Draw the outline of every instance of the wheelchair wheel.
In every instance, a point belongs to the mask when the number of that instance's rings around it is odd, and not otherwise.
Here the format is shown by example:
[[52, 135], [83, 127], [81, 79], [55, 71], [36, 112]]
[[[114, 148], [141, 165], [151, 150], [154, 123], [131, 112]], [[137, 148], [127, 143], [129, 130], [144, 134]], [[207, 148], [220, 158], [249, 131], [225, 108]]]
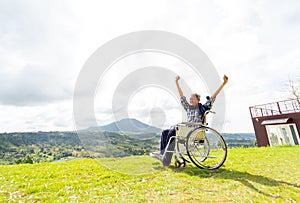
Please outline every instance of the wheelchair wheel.
[[186, 166], [186, 162], [184, 159], [182, 162], [178, 160], [175, 160], [175, 164], [174, 162], [175, 166], [175, 167], [180, 168], [181, 166], [185, 167]]
[[226, 159], [227, 155], [227, 147], [225, 142], [222, 136], [218, 132], [213, 129], [208, 127], [203, 126], [190, 131], [187, 137], [186, 150], [188, 155], [190, 159], [197, 167], [205, 169], [216, 169], [223, 165]]

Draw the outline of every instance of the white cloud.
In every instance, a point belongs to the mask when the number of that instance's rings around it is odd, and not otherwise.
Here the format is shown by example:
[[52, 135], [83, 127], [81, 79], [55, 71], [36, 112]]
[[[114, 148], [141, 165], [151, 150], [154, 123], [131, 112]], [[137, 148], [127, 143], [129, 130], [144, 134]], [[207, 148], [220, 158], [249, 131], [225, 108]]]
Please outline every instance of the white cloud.
[[53, 101], [69, 99], [72, 97], [72, 88], [68, 81], [64, 81], [65, 79], [64, 75], [60, 75], [58, 71], [53, 72], [52, 67], [35, 64], [28, 64], [15, 74], [9, 75], [2, 79], [0, 89], [0, 103], [4, 105], [30, 106], [34, 106], [38, 104], [45, 103], [53, 102]]
[[[10, 1], [10, 3], [1, 1], [0, 16], [1, 25], [0, 30], [0, 52], [1, 56], [0, 63], [0, 77], [1, 81], [0, 94], [0, 104], [9, 105], [35, 105], [44, 102], [46, 103], [53, 100], [68, 99], [72, 99], [72, 93], [73, 85], [77, 71], [72, 60], [73, 50], [76, 35], [73, 30], [72, 17], [63, 11], [67, 6], [57, 1], [41, 2], [38, 3], [29, 1], [19, 2]], [[81, 67], [77, 65], [77, 70]]]
[[1, 132], [7, 132], [40, 131], [48, 131], [73, 130], [72, 101], [61, 101], [42, 105], [30, 106], [24, 106], [0, 105], [0, 110], [1, 114], [0, 118], [1, 128]]

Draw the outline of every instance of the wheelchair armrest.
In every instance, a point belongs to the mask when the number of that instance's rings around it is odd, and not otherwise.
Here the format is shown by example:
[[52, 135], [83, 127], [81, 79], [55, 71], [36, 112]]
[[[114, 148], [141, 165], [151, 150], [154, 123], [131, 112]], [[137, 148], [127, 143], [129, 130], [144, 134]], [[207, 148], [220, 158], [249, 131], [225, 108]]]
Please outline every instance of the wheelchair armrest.
[[182, 122], [178, 124], [181, 124], [186, 125], [199, 126], [203, 126], [203, 124], [198, 122]]

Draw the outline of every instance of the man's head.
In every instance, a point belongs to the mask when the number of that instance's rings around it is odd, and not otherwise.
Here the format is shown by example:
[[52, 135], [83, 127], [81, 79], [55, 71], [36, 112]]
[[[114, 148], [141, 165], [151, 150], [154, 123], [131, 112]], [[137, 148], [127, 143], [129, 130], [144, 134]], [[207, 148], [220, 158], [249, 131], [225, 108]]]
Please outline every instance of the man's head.
[[194, 106], [198, 104], [200, 101], [200, 95], [195, 93], [191, 95], [190, 100], [190, 104]]

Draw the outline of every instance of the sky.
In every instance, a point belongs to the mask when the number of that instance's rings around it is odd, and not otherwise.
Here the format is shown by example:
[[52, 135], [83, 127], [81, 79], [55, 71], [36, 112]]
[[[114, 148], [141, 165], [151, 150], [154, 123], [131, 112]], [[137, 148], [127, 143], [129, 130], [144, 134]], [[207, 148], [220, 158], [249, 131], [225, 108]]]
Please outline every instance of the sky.
[[[160, 30], [174, 33], [190, 40], [203, 50], [213, 64], [220, 77], [218, 82], [221, 83], [223, 74], [228, 75], [229, 81], [224, 90], [225, 100], [224, 109], [226, 114], [222, 132], [254, 132], [249, 111], [249, 106], [290, 99], [290, 94], [287, 84], [289, 80], [299, 81], [300, 74], [300, 1], [294, 0], [281, 1], [277, 0], [240, 0], [184, 1], [174, 0], [162, 1], [155, 0], [151, 1], [137, 0], [85, 1], [47, 0], [43, 1], [19, 0], [0, 0], [0, 132], [15, 132], [67, 130], [74, 130], [73, 99], [75, 84], [84, 64], [97, 49], [110, 40], [128, 33], [145, 30]], [[128, 115], [144, 122], [164, 128], [182, 120], [180, 103], [167, 90], [153, 87], [136, 88], [132, 94], [128, 103]], [[98, 125], [104, 125], [116, 120], [111, 111], [112, 97], [116, 87], [128, 73], [129, 68], [114, 74], [108, 71], [95, 93], [95, 115]], [[111, 69], [119, 67], [142, 67], [153, 65], [169, 68], [173, 66], [176, 73], [184, 75], [184, 80], [196, 84], [191, 76], [180, 69], [181, 62], [164, 55], [146, 53], [122, 60]], [[205, 82], [199, 81], [192, 90], [204, 95], [211, 94], [205, 87]], [[160, 116], [153, 120], [153, 115]]]

